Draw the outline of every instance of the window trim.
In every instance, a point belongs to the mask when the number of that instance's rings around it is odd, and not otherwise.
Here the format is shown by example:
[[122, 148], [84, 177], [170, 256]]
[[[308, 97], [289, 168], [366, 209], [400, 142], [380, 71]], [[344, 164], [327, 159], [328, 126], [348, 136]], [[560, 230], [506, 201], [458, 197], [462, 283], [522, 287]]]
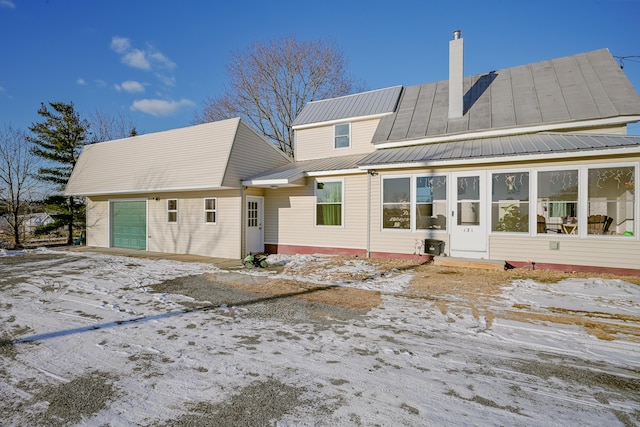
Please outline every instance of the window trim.
[[[205, 197], [204, 199], [203, 197], [204, 219], [204, 224], [209, 225], [216, 225], [218, 217], [217, 213], [218, 207], [217, 197]], [[209, 200], [213, 200], [214, 202], [214, 208], [212, 209], [207, 209], [207, 201]], [[213, 213], [214, 215], [214, 221], [211, 221], [213, 222], [207, 220], [207, 214], [209, 213]]]
[[[167, 200], [166, 209], [167, 217], [166, 215], [167, 223], [170, 224], [177, 224], [178, 222], [178, 212], [179, 206], [178, 199], [176, 198], [170, 198], [168, 199]], [[175, 221], [170, 221], [169, 218], [169, 214], [171, 213], [175, 213]], [[175, 201], [175, 209], [170, 209], [169, 205], [171, 201]]]
[[[333, 136], [334, 147], [332, 147], [336, 150], [339, 150], [351, 148], [351, 135], [352, 127], [350, 122], [346, 122], [348, 123], [339, 123], [334, 125], [333, 128], [334, 138]], [[337, 139], [339, 136], [342, 137], [346, 136], [348, 140], [348, 144], [346, 146], [342, 147], [338, 147], [337, 144]], [[337, 132], [337, 127], [340, 126], [344, 126], [345, 124], [348, 128], [348, 131], [346, 135], [341, 135], [343, 134], [338, 135]]]
[[[414, 232], [421, 232], [450, 233], [450, 228], [449, 217], [446, 213], [450, 211], [449, 207], [450, 199], [449, 195], [450, 177], [450, 173], [431, 173], [427, 172], [425, 173], [417, 173], [411, 175], [411, 182], [412, 212], [411, 222], [412, 226], [411, 230]], [[418, 202], [417, 188], [417, 182], [418, 178], [425, 178], [428, 177], [444, 177], [446, 188], [444, 201], [445, 205], [445, 227], [441, 229], [429, 228], [418, 228], [417, 219], [418, 221], [418, 204], [425, 204], [425, 202]], [[432, 199], [432, 204], [435, 204]]]
[[[415, 227], [415, 200], [416, 192], [414, 182], [415, 184], [415, 174], [402, 174], [400, 175], [386, 175], [381, 177], [380, 186], [380, 228], [382, 232], [404, 233], [411, 232], [409, 233], [416, 232]], [[384, 208], [385, 204], [384, 199], [384, 181], [388, 179], [401, 179], [404, 178], [409, 178], [410, 203], [410, 220], [408, 228], [388, 228], [384, 227]]]
[[[345, 218], [345, 187], [344, 178], [331, 178], [327, 179], [320, 178], [313, 180], [314, 196], [314, 226], [324, 228], [344, 228]], [[341, 212], [340, 225], [330, 225], [318, 224], [317, 211], [318, 203], [317, 188], [318, 184], [323, 183], [335, 183], [338, 182], [341, 184], [341, 202], [340, 200]]]
[[[538, 172], [541, 169], [533, 168], [512, 168], [507, 167], [498, 169], [488, 169], [488, 175], [489, 185], [487, 186], [489, 210], [489, 216], [488, 231], [489, 235], [495, 235], [530, 236], [534, 236], [538, 233], [533, 231], [537, 229], [537, 209]], [[524, 232], [512, 231], [496, 231], [492, 230], [493, 224], [493, 202], [492, 198], [493, 190], [493, 175], [500, 173], [528, 173], [529, 185], [528, 202], [529, 206], [528, 211], [529, 220], [528, 225], [528, 231]]]

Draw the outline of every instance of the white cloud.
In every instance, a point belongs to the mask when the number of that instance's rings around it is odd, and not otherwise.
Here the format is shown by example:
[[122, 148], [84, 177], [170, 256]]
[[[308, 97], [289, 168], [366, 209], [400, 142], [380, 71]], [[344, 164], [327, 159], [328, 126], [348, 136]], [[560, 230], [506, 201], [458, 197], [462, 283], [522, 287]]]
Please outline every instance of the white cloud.
[[0, 93], [5, 91], [5, 88], [2, 86], [0, 86]]
[[126, 51], [130, 49], [130, 42], [128, 38], [118, 37], [113, 37], [112, 40], [111, 45], [111, 49], [118, 53], [122, 54], [126, 52]]
[[182, 99], [179, 101], [155, 99], [143, 99], [132, 102], [131, 110], [135, 110], [158, 117], [163, 116], [169, 116], [175, 113], [182, 108], [186, 107], [195, 106], [194, 102], [187, 99]]
[[76, 80], [76, 84], [80, 86], [86, 86], [87, 84], [87, 83], [83, 78], [79, 78]]
[[125, 54], [122, 58], [122, 62], [134, 68], [137, 68], [145, 70], [151, 70], [151, 65], [146, 56], [146, 53], [138, 49], [133, 49]]
[[176, 64], [165, 55], [157, 50], [152, 45], [148, 45], [143, 49], [133, 47], [129, 39], [122, 37], [113, 37], [111, 43], [111, 49], [115, 52], [121, 55], [121, 61], [125, 64], [131, 67], [149, 71], [154, 70], [171, 71], [176, 68]]
[[133, 93], [144, 92], [145, 90], [144, 86], [140, 83], [136, 81], [125, 81], [120, 84], [116, 84], [115, 87], [117, 91], [122, 91], [130, 93]]
[[149, 55], [150, 60], [159, 67], [163, 69], [170, 70], [174, 69], [176, 66], [176, 64], [165, 56], [165, 55], [159, 52], [153, 50], [151, 46], [151, 51]]
[[8, 8], [15, 9], [15, 5], [12, 1], [8, 0], [0, 0], [0, 7], [4, 7]]

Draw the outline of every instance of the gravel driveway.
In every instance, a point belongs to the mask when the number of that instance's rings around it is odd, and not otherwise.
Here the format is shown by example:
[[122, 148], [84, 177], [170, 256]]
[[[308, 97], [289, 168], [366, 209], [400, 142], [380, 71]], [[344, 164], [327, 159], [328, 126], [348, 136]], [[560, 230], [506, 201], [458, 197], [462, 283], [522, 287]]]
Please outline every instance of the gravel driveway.
[[[0, 258], [0, 401], [1, 425], [65, 426], [72, 425], [225, 426], [298, 425], [638, 425], [640, 421], [640, 382], [637, 302], [634, 296], [625, 297], [633, 314], [621, 321], [618, 339], [598, 339], [580, 324], [549, 323], [549, 316], [537, 322], [506, 321], [517, 305], [495, 295], [483, 303], [452, 295], [419, 294], [409, 286], [416, 274], [431, 275], [423, 270], [401, 269], [385, 272], [362, 261], [345, 261], [342, 270], [324, 264], [314, 270], [312, 260], [297, 270], [282, 268], [254, 273], [222, 271], [206, 265], [99, 255], [46, 252]], [[537, 284], [523, 282], [533, 292], [538, 292]], [[339, 276], [324, 282], [317, 278], [330, 277], [332, 271]]]

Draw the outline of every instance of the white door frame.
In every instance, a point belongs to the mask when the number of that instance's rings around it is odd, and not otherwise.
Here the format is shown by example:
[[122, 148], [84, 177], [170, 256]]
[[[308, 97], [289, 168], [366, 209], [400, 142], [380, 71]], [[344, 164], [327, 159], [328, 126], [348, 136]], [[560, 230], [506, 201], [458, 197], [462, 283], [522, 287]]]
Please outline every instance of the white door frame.
[[467, 171], [465, 172], [456, 172], [451, 174], [450, 197], [451, 202], [449, 222], [451, 226], [449, 248], [450, 255], [458, 257], [479, 258], [488, 258], [488, 240], [489, 208], [487, 200], [487, 171]]
[[[245, 229], [246, 251], [247, 253], [264, 251], [264, 197], [260, 196], [246, 196], [244, 210], [245, 208]], [[258, 203], [255, 207], [256, 212], [250, 212], [254, 209], [249, 203]]]

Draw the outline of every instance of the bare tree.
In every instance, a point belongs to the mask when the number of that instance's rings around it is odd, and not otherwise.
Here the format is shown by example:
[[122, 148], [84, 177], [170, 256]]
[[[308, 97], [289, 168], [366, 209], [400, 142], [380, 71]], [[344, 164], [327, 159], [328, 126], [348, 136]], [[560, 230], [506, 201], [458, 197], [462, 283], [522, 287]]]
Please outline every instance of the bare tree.
[[104, 112], [96, 109], [94, 113], [90, 114], [88, 119], [89, 125], [90, 135], [89, 139], [90, 143], [119, 139], [137, 135], [137, 129], [129, 116], [120, 112], [115, 116], [111, 116]]
[[39, 159], [31, 153], [31, 146], [27, 141], [24, 134], [8, 126], [6, 126], [0, 130], [0, 205], [6, 214], [5, 218], [13, 237], [15, 247], [21, 246], [21, 230], [24, 225], [25, 214], [30, 213], [30, 206], [39, 195], [37, 193], [40, 188], [36, 175], [39, 164]]
[[199, 123], [238, 117], [246, 119], [290, 157], [294, 155], [292, 122], [307, 102], [345, 95], [361, 88], [355, 88], [355, 80], [347, 73], [347, 63], [342, 52], [333, 43], [322, 41], [298, 41], [293, 35], [268, 42], [258, 42], [245, 51], [232, 53], [230, 62], [227, 67], [229, 82], [224, 94], [217, 98], [209, 98], [205, 101], [202, 113], [196, 116], [195, 121]]

